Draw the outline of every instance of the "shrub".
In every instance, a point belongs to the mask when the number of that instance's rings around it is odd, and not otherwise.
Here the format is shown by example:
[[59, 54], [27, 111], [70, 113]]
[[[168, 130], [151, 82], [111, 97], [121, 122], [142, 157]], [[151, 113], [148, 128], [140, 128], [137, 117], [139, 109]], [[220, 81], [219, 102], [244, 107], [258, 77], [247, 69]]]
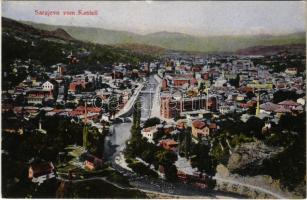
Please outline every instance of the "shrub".
[[145, 128], [157, 125], [158, 124], [160, 124], [160, 119], [156, 117], [152, 118], [150, 118], [145, 121], [143, 127], [144, 128]]
[[146, 175], [156, 178], [158, 177], [158, 174], [154, 171], [149, 168], [149, 167], [144, 164], [140, 162], [136, 161], [136, 162], [129, 163], [128, 166], [129, 167], [135, 172], [141, 175]]

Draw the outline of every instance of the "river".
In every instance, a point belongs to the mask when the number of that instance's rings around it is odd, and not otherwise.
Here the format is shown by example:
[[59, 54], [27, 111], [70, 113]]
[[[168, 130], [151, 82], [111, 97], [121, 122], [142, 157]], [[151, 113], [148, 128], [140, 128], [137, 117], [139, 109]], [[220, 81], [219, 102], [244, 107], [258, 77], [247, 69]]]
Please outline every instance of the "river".
[[[105, 160], [114, 161], [115, 156], [119, 153], [124, 150], [126, 141], [130, 138], [130, 129], [133, 123], [129, 122], [125, 122], [127, 123], [121, 123], [112, 125], [110, 128], [110, 135], [105, 137], [104, 152], [104, 156]], [[152, 103], [154, 95], [150, 92], [152, 91], [154, 92], [158, 84], [153, 75], [151, 75], [148, 80], [148, 81], [145, 85], [140, 94], [141, 108], [141, 116], [142, 120], [149, 118], [151, 113]]]
[[[111, 162], [113, 167], [117, 170], [123, 174], [129, 179], [129, 183], [136, 188], [168, 194], [179, 195], [183, 195], [196, 198], [227, 198], [231, 197], [238, 198], [242, 198], [241, 195], [226, 193], [219, 191], [211, 192], [207, 190], [201, 190], [189, 184], [178, 183], [172, 183], [165, 181], [161, 179], [155, 179], [145, 176], [140, 176], [130, 172], [115, 163], [115, 158], [125, 149], [126, 143], [129, 139], [131, 135], [130, 130], [132, 125], [131, 121], [127, 123], [123, 123], [115, 124], [110, 127], [110, 134], [106, 138], [105, 142], [104, 159]], [[155, 91], [158, 84], [156, 80], [153, 75], [149, 77], [148, 82], [142, 90], [143, 92], [140, 93], [140, 98], [142, 107], [141, 112], [141, 119], [144, 120], [150, 117], [151, 113], [152, 104], [154, 99], [154, 93], [150, 93], [150, 91]]]

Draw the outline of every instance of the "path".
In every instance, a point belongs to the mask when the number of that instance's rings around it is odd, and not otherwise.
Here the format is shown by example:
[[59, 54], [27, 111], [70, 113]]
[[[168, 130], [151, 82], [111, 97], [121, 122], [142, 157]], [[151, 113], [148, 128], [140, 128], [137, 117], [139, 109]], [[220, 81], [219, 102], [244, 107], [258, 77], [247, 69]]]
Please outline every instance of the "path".
[[[188, 199], [186, 198], [191, 198], [191, 196], [183, 195], [177, 195], [166, 193], [149, 190], [145, 189], [141, 189], [137, 188], [129, 187], [122, 186], [118, 184], [108, 180], [107, 179], [106, 177], [94, 177], [83, 179], [78, 179], [72, 180], [66, 179], [59, 177], [56, 178], [59, 180], [65, 182], [77, 183], [87, 181], [96, 180], [100, 180], [112, 185], [115, 187], [116, 187], [123, 190], [136, 190], [141, 191], [145, 193], [149, 193], [157, 195], [166, 196], [173, 198], [183, 198]], [[193, 198], [204, 198], [208, 199], [209, 198], [214, 198], [211, 196], [193, 196]], [[227, 197], [223, 196], [215, 196], [213, 197], [223, 198], [223, 199]]]
[[282, 196], [279, 194], [272, 192], [271, 191], [264, 188], [261, 188], [261, 187], [248, 184], [243, 183], [233, 180], [226, 179], [218, 177], [214, 177], [215, 180], [220, 181], [224, 183], [229, 183], [231, 184], [243, 186], [249, 188], [260, 191], [264, 193], [268, 194], [276, 198], [281, 199], [287, 199], [286, 197]]

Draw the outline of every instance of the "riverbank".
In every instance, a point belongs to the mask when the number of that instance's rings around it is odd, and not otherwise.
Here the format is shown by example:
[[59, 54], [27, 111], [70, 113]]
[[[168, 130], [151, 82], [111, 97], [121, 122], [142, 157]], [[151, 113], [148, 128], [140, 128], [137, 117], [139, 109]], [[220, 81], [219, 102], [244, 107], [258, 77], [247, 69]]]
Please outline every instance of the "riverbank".
[[137, 88], [136, 89], [136, 90], [133, 95], [132, 95], [128, 101], [120, 111], [116, 113], [114, 118], [116, 118], [120, 117], [125, 114], [129, 112], [132, 108], [140, 93], [144, 86], [144, 84], [140, 83], [139, 83]]

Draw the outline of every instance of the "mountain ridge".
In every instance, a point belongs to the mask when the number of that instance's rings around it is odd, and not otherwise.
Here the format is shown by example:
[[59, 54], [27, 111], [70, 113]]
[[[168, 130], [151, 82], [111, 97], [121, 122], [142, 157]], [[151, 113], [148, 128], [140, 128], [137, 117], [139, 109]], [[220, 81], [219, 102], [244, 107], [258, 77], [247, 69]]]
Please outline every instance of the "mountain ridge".
[[[45, 26], [56, 27], [65, 27], [84, 28], [95, 29], [99, 29], [107, 31], [118, 32], [125, 33], [138, 36], [146, 36], [160, 34], [177, 34], [189, 36], [194, 37], [246, 37], [253, 36], [265, 37], [270, 36], [268, 37], [277, 36], [285, 36], [289, 35], [298, 34], [305, 35], [305, 31], [298, 31], [286, 33], [270, 34], [266, 33], [254, 34], [236, 34], [230, 35], [232, 34], [214, 35], [198, 35], [200, 34], [195, 35], [181, 32], [167, 31], [158, 31], [144, 34], [140, 33], [132, 32], [131, 31], [119, 30], [111, 29], [102, 27], [84, 26], [64, 25], [49, 24], [30, 21], [24, 20], [15, 20], [23, 23], [28, 24], [32, 24]], [[16, 19], [12, 19], [10, 20], [14, 20]], [[5, 18], [7, 17], [2, 17]], [[9, 19], [11, 18], [6, 18]]]
[[138, 44], [148, 45], [170, 50], [209, 53], [222, 52], [237, 52], [238, 50], [256, 46], [273, 46], [297, 44], [306, 44], [306, 36], [304, 32], [300, 32], [277, 36], [265, 34], [255, 35], [245, 35], [207, 36], [209, 37], [201, 36], [195, 36], [183, 33], [163, 31], [143, 35], [135, 33], [124, 31], [111, 30], [102, 28], [67, 26], [57, 26], [23, 21], [23, 22], [36, 28], [51, 31], [60, 28], [64, 30], [74, 38], [79, 40], [109, 45]]
[[57, 28], [54, 30], [49, 31], [47, 30], [38, 29], [30, 25], [14, 20], [8, 18], [2, 17], [2, 27], [10, 28], [14, 28], [18, 30], [40, 35], [45, 37], [49, 37], [67, 40], [72, 41], [77, 40], [74, 38], [68, 33], [63, 29], [59, 28]]

